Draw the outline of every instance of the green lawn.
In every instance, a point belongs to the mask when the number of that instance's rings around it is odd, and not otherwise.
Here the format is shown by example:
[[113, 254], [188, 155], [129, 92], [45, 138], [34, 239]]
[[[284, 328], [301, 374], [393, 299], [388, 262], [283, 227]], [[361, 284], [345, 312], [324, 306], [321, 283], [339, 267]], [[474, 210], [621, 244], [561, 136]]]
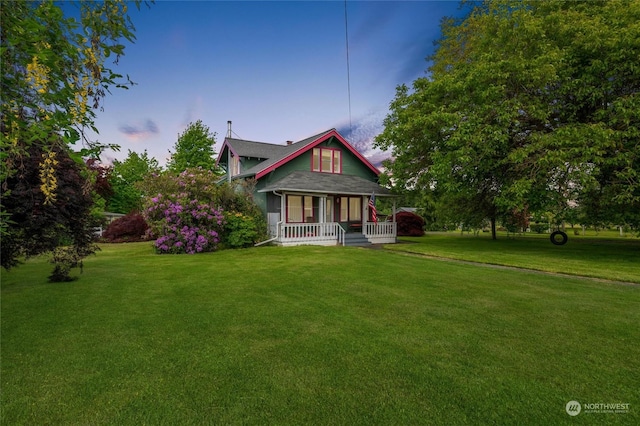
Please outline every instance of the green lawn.
[[[2, 424], [168, 424], [443, 424], [640, 424], [640, 287], [451, 263], [386, 251], [345, 247], [269, 247], [195, 255], [156, 255], [148, 244], [104, 245], [102, 251], [85, 262], [85, 272], [78, 281], [62, 284], [45, 283], [51, 266], [39, 258], [2, 275], [1, 346]], [[630, 403], [628, 414], [582, 413], [574, 419], [564, 411], [569, 400], [585, 403]]]
[[605, 238], [593, 236], [575, 236], [570, 234], [568, 244], [561, 246], [555, 246], [550, 242], [548, 234], [526, 234], [508, 238], [506, 234], [499, 235], [497, 240], [492, 240], [488, 234], [477, 235], [456, 233], [429, 233], [422, 237], [400, 237], [402, 244], [386, 245], [386, 249], [439, 257], [500, 265], [520, 267], [543, 271], [640, 283], [640, 238], [635, 237], [623, 238]]

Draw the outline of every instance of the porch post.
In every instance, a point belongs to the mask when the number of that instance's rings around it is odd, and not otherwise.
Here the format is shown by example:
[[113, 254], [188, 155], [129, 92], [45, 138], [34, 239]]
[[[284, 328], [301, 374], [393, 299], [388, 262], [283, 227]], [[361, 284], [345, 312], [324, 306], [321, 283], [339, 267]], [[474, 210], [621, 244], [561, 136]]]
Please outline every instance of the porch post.
[[319, 215], [318, 219], [318, 223], [326, 223], [326, 199], [327, 199], [326, 195], [319, 197], [319, 204], [318, 215]]
[[392, 212], [393, 216], [393, 222], [396, 222], [396, 199], [394, 196], [393, 201], [393, 208]]
[[285, 223], [287, 222], [287, 218], [286, 199], [286, 194], [287, 193], [283, 192], [281, 198], [280, 196], [281, 202], [281, 220], [284, 224]]

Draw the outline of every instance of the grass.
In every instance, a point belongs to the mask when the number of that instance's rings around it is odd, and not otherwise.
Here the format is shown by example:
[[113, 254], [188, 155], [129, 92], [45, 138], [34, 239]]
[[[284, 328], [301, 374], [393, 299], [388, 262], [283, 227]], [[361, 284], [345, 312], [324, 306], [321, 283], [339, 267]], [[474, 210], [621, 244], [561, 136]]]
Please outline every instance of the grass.
[[505, 234], [499, 235], [497, 240], [492, 240], [486, 233], [475, 236], [471, 234], [449, 233], [429, 233], [422, 237], [401, 237], [400, 241], [407, 244], [386, 245], [386, 249], [453, 259], [524, 268], [543, 271], [629, 282], [640, 283], [640, 238], [605, 238], [593, 236], [586, 237], [570, 235], [567, 244], [562, 246], [554, 246], [549, 240], [549, 234], [527, 234], [509, 238]]
[[[188, 256], [154, 255], [148, 244], [105, 245], [100, 253], [85, 262], [85, 273], [78, 281], [64, 284], [46, 284], [50, 264], [39, 258], [2, 275], [1, 398], [2, 424], [498, 424], [640, 423], [640, 328], [640, 287], [449, 263], [385, 251], [336, 247], [268, 247]], [[572, 399], [585, 403], [629, 403], [630, 411], [624, 414], [581, 414], [575, 418], [567, 416], [564, 405]]]

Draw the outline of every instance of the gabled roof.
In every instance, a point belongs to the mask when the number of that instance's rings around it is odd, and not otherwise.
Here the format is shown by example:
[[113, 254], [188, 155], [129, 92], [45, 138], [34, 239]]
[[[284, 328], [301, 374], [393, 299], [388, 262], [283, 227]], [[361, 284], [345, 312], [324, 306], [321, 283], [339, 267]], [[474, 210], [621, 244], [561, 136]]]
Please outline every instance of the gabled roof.
[[378, 196], [393, 196], [390, 190], [380, 186], [379, 184], [357, 176], [326, 173], [320, 173], [308, 171], [294, 171], [288, 175], [258, 191], [259, 192], [284, 191], [292, 191], [324, 194], [331, 193], [346, 195], [371, 195], [372, 193]]
[[241, 174], [233, 177], [241, 177], [254, 176], [258, 179], [274, 170], [332, 137], [336, 137], [342, 144], [377, 176], [381, 173], [363, 156], [344, 139], [334, 128], [291, 144], [292, 145], [280, 145], [229, 138], [226, 138], [220, 151], [218, 161], [219, 163], [226, 148], [230, 150], [233, 154], [242, 157], [251, 157], [263, 159], [265, 160]]
[[251, 157], [255, 158], [268, 159], [274, 156], [281, 155], [286, 151], [287, 146], [272, 144], [268, 143], [229, 138], [226, 138], [221, 151], [227, 146], [234, 155], [242, 157]]

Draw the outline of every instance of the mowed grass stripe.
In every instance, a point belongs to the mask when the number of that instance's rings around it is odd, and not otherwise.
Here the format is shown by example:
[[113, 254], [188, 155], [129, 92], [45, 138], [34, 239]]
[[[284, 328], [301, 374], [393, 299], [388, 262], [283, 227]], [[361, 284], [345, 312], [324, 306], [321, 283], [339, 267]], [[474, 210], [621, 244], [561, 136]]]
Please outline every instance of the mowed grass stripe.
[[459, 260], [515, 267], [616, 281], [640, 283], [640, 239], [636, 237], [611, 239], [575, 236], [570, 236], [569, 242], [563, 246], [555, 246], [551, 244], [547, 235], [528, 234], [509, 238], [503, 234], [496, 240], [491, 240], [488, 235], [473, 236], [456, 233], [429, 233], [423, 237], [400, 237], [401, 244], [385, 245], [385, 249]]
[[155, 256], [147, 244], [111, 245], [86, 261], [82, 279], [69, 284], [46, 284], [48, 265], [38, 259], [2, 275], [2, 391], [3, 421], [7, 424], [200, 424], [204, 423], [351, 424], [485, 424], [489, 423], [562, 424], [571, 420], [563, 409], [568, 400], [630, 402], [631, 413], [598, 417], [598, 421], [627, 424], [639, 421], [637, 385], [640, 371], [639, 292], [637, 288], [440, 262], [357, 248], [324, 247], [262, 248], [188, 256]]

